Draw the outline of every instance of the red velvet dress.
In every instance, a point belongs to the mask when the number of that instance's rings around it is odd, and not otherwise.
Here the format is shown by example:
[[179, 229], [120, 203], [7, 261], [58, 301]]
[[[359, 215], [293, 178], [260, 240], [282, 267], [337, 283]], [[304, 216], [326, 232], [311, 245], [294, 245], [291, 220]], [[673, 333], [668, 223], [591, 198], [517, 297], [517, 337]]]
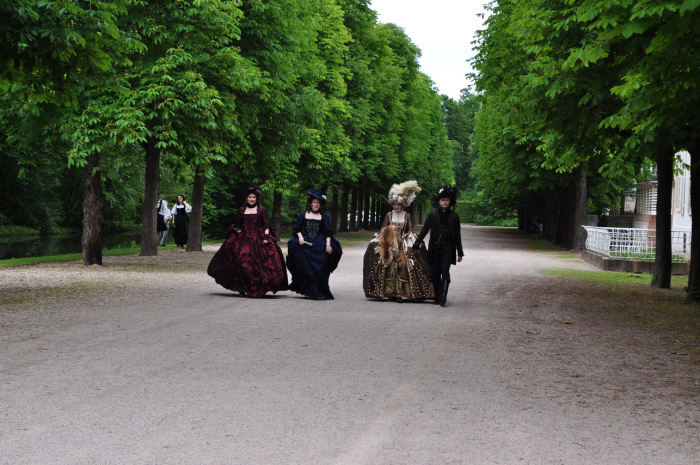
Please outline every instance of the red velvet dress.
[[[269, 223], [265, 210], [262, 206], [258, 206], [257, 214], [245, 214], [245, 207], [240, 208], [237, 225], [232, 225], [229, 229], [229, 235], [227, 239], [212, 259], [208, 268], [208, 274], [214, 278], [218, 284], [231, 291], [244, 293], [251, 297], [260, 297], [269, 292], [276, 292], [288, 289], [288, 281], [283, 253], [277, 243], [276, 237]], [[270, 228], [268, 244], [263, 244], [264, 230]]]

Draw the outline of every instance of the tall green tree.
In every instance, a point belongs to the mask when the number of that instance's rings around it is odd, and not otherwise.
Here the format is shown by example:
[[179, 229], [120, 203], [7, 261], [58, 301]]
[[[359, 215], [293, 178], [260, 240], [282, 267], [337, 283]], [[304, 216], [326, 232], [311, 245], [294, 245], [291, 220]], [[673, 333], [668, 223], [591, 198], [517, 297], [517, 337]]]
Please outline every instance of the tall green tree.
[[128, 63], [128, 57], [124, 52], [134, 44], [117, 24], [119, 16], [126, 13], [129, 0], [68, 0], [64, 1], [42, 0], [2, 0], [0, 6], [0, 54], [3, 58], [3, 65], [0, 69], [0, 90], [13, 92], [21, 100], [76, 105], [81, 88], [93, 73], [102, 73], [117, 64]]
[[468, 89], [463, 89], [459, 100], [455, 101], [445, 95], [441, 96], [445, 125], [454, 155], [453, 162], [455, 173], [456, 186], [463, 192], [474, 187], [475, 181], [470, 175], [476, 149], [472, 145], [472, 139], [474, 134], [475, 118], [479, 105], [477, 96], [472, 94]]
[[213, 163], [244, 162], [247, 142], [242, 133], [236, 100], [237, 96], [260, 85], [262, 77], [254, 64], [240, 55], [236, 42], [240, 37], [239, 23], [243, 14], [236, 3], [222, 0], [172, 1], [135, 1], [122, 25], [124, 29], [139, 31], [138, 38], [148, 49], [133, 59], [134, 65], [124, 70], [126, 85], [122, 91], [108, 97], [117, 115], [111, 134], [117, 143], [141, 145], [145, 154], [146, 168], [141, 249], [142, 256], [156, 254], [154, 209], [156, 205], [161, 159], [164, 152], [172, 165], [190, 165], [194, 171], [192, 203], [193, 209], [188, 250], [201, 250], [201, 226], [205, 180], [213, 171]]
[[[475, 63], [482, 73], [477, 83], [496, 97], [488, 102], [497, 106], [505, 122], [506, 129], [517, 143], [525, 148], [533, 147], [529, 154], [542, 154], [541, 168], [554, 170], [559, 173], [571, 173], [567, 196], [571, 196], [571, 214], [566, 217], [568, 233], [564, 244], [573, 249], [582, 250], [585, 232], [581, 226], [586, 222], [587, 188], [591, 176], [615, 176], [629, 171], [621, 168], [616, 172], [609, 168], [611, 159], [617, 159], [622, 167], [627, 163], [640, 163], [641, 157], [620, 157], [622, 141], [618, 132], [606, 130], [599, 125], [605, 116], [619, 107], [619, 102], [611, 95], [609, 90], [619, 77], [623, 63], [613, 63], [604, 68], [571, 68], [567, 66], [570, 50], [586, 39], [585, 32], [577, 25], [574, 8], [562, 0], [519, 0], [499, 3], [493, 6], [493, 14], [489, 19], [489, 29], [482, 34], [482, 42]], [[535, 181], [529, 189], [538, 190], [540, 183]], [[530, 175], [536, 177], [539, 167]]]
[[273, 217], [279, 222], [282, 195], [296, 194], [300, 187], [316, 178], [327, 177], [342, 157], [347, 156], [348, 142], [342, 124], [349, 108], [344, 100], [346, 71], [343, 60], [350, 37], [343, 23], [342, 11], [333, 0], [311, 1], [274, 0], [245, 2], [241, 7], [245, 16], [241, 22], [241, 37], [236, 43], [244, 57], [254, 63], [261, 71], [263, 78], [261, 89], [239, 94], [238, 99], [244, 130], [254, 156], [242, 168], [249, 176], [276, 193], [277, 201], [273, 208]]
[[[12, 138], [25, 142], [48, 127], [65, 127], [61, 108], [53, 104], [71, 104], [67, 111], [74, 113], [76, 107], [82, 108], [90, 98], [85, 96], [86, 90], [113, 85], [112, 70], [117, 66], [130, 64], [129, 54], [140, 50], [140, 43], [134, 40], [117, 25], [119, 15], [125, 15], [127, 2], [77, 1], [62, 2], [24, 0], [0, 4], [4, 33], [0, 41], [0, 50], [8, 57], [7, 66], [0, 73], [0, 88], [6, 91], [5, 100], [9, 102], [13, 112], [12, 119], [20, 121], [18, 132], [26, 133], [26, 137], [13, 133]], [[83, 212], [83, 264], [101, 264], [101, 246], [99, 224], [99, 196], [101, 192], [98, 169], [100, 163], [98, 151], [93, 148], [82, 152], [79, 163], [86, 166], [85, 198]], [[69, 157], [68, 166], [75, 160]]]
[[[657, 208], [657, 249], [652, 287], [670, 287], [671, 260], [670, 215], [673, 153], [682, 149], [690, 149], [692, 154], [700, 151], [697, 135], [700, 124], [695, 110], [699, 97], [700, 80], [696, 72], [700, 58], [694, 46], [700, 39], [698, 22], [700, 15], [699, 2], [678, 0], [661, 3], [645, 0], [637, 2], [623, 1], [604, 2], [592, 0], [568, 2], [577, 5], [576, 18], [587, 34], [587, 40], [571, 51], [567, 64], [574, 69], [605, 66], [607, 62], [624, 62], [623, 72], [617, 83], [609, 89], [622, 103], [617, 111], [611, 112], [603, 122], [604, 126], [621, 129], [625, 136], [625, 151], [633, 151], [646, 146], [658, 163], [659, 183], [659, 204]], [[691, 258], [689, 285], [690, 299], [700, 285], [700, 255]], [[694, 226], [700, 234], [700, 223], [694, 222]]]

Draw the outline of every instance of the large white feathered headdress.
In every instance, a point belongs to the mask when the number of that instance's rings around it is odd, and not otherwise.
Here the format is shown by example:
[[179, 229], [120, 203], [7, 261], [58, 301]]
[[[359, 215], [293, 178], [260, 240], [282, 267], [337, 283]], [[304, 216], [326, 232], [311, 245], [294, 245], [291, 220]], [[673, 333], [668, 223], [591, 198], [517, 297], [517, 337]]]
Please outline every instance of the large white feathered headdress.
[[394, 184], [389, 191], [388, 199], [388, 203], [392, 205], [399, 203], [406, 207], [410, 206], [417, 194], [421, 189], [418, 185], [417, 181], [411, 180], [412, 181], [407, 181], [400, 184]]

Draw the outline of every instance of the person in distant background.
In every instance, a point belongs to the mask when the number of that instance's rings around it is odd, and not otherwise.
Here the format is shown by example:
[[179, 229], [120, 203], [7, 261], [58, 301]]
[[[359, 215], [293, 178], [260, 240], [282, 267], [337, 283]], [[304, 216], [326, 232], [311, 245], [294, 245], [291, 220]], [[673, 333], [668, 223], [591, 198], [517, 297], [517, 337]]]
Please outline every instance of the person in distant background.
[[167, 201], [161, 199], [162, 191], [158, 192], [159, 197], [156, 209], [157, 219], [157, 227], [156, 232], [157, 243], [163, 246], [165, 246], [167, 242], [168, 226], [169, 221], [171, 218], [171, 213], [168, 207]]
[[538, 239], [539, 231], [538, 217], [534, 217], [531, 222], [530, 228], [530, 232], [532, 236], [533, 239]]
[[174, 225], [174, 239], [176, 246], [183, 248], [188, 243], [189, 227], [189, 218], [187, 214], [192, 211], [192, 207], [186, 201], [184, 196], [180, 195], [179, 194], [177, 202], [171, 211]]

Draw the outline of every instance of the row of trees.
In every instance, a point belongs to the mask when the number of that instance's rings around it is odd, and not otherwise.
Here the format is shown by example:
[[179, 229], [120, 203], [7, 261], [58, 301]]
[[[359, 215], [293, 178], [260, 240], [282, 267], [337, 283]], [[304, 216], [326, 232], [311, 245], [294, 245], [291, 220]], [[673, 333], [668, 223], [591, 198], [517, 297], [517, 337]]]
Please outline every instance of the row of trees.
[[[393, 183], [415, 178], [430, 193], [440, 184], [453, 182], [452, 151], [443, 121], [442, 103], [429, 78], [417, 69], [420, 52], [399, 26], [379, 23], [367, 0], [184, 0], [176, 2], [157, 0], [85, 1], [22, 0], [0, 3], [0, 24], [5, 32], [0, 47], [7, 64], [0, 71], [3, 106], [0, 112], [0, 155], [18, 176], [7, 188], [23, 186], [21, 179], [52, 172], [81, 177], [84, 183], [82, 216], [84, 264], [101, 263], [100, 223], [104, 204], [121, 205], [127, 191], [133, 206], [135, 196], [142, 207], [142, 255], [156, 255], [154, 210], [163, 169], [180, 185], [192, 184], [190, 250], [201, 250], [202, 224], [222, 220], [240, 204], [238, 189], [256, 181], [272, 200], [272, 222], [280, 227], [285, 199], [302, 197], [306, 189], [330, 181], [342, 227], [352, 228], [359, 215], [362, 223]], [[3, 217], [13, 219], [11, 209]]]
[[[670, 229], [674, 153], [687, 149], [691, 154], [692, 185], [699, 185], [697, 156], [700, 155], [697, 104], [700, 88], [699, 62], [700, 6], [699, 0], [501, 0], [488, 4], [490, 14], [485, 29], [479, 33], [473, 66], [480, 72], [475, 77], [482, 104], [476, 118], [475, 138], [479, 153], [473, 167], [484, 190], [495, 202], [518, 207], [522, 226], [534, 215], [543, 219], [549, 239], [577, 250], [583, 246], [588, 201], [611, 201], [651, 162], [656, 164], [658, 176], [657, 249], [653, 286], [670, 287], [671, 260]], [[692, 250], [689, 294], [693, 300], [700, 298], [700, 246]], [[700, 239], [700, 218], [693, 221], [693, 236]], [[700, 200], [700, 190], [693, 188], [690, 201]]]

